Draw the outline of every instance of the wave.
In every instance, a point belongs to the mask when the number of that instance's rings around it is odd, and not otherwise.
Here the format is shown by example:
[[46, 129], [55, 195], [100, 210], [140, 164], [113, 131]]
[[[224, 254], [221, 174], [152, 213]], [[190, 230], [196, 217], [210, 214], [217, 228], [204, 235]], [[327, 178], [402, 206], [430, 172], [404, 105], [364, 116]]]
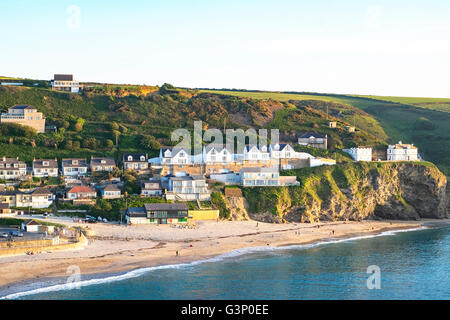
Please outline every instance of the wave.
[[324, 241], [320, 241], [308, 244], [303, 244], [274, 247], [270, 246], [252, 247], [238, 249], [210, 258], [187, 263], [164, 265], [137, 269], [118, 275], [110, 276], [103, 278], [98, 278], [54, 285], [42, 288], [38, 288], [10, 294], [0, 297], [0, 300], [11, 299], [17, 299], [26, 296], [49, 292], [68, 290], [94, 285], [102, 284], [125, 280], [138, 277], [150, 272], [158, 270], [171, 269], [176, 269], [193, 266], [210, 262], [217, 262], [253, 253], [264, 252], [272, 252], [284, 250], [303, 249], [307, 249], [319, 246], [338, 243], [384, 236], [394, 235], [398, 233], [416, 231], [427, 229], [429, 227], [421, 226], [422, 227], [402, 230], [394, 230], [382, 232], [378, 234], [374, 234], [337, 239], [329, 239]]

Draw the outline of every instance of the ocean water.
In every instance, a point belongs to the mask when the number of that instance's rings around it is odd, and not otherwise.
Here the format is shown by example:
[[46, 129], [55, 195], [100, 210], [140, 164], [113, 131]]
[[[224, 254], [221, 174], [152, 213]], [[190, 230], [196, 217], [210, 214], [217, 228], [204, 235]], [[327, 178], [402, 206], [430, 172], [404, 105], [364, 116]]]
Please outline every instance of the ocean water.
[[[388, 232], [381, 235], [361, 237], [343, 241], [331, 241], [305, 246], [293, 246], [285, 248], [260, 248], [252, 250], [241, 250], [211, 259], [188, 264], [142, 269], [118, 275], [104, 275], [94, 279], [82, 280], [80, 289], [70, 289], [63, 284], [10, 295], [6, 298], [23, 299], [450, 299], [450, 227], [440, 227], [406, 232]], [[374, 265], [380, 269], [380, 288], [369, 290], [367, 286], [368, 273], [367, 268]]]

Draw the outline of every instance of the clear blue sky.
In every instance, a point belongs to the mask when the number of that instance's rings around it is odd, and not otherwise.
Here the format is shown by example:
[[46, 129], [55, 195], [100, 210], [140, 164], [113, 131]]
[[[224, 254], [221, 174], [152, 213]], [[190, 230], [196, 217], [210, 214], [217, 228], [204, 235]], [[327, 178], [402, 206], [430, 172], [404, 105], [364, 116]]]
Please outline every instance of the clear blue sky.
[[0, 0], [0, 75], [50, 79], [54, 73], [73, 73], [77, 80], [117, 83], [150, 84], [172, 83], [177, 86], [221, 88], [236, 88], [411, 96], [450, 97], [450, 0], [406, 1], [308, 1], [266, 0], [182, 1], [50, 1]]

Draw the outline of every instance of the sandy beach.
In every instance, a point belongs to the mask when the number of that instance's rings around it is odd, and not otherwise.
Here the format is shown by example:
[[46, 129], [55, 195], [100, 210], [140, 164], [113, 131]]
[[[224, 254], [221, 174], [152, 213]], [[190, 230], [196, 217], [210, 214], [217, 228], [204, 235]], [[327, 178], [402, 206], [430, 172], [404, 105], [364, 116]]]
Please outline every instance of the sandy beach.
[[[153, 225], [131, 226], [97, 223], [88, 225], [95, 235], [89, 239], [89, 243], [84, 249], [71, 251], [45, 252], [30, 256], [24, 255], [0, 258], [0, 293], [9, 289], [12, 285], [16, 286], [26, 282], [42, 282], [55, 277], [68, 277], [67, 269], [71, 266], [78, 266], [83, 276], [88, 275], [123, 272], [135, 269], [160, 265], [184, 263], [208, 258], [229, 252], [237, 249], [266, 246], [281, 246], [311, 243], [339, 238], [346, 238], [379, 233], [391, 230], [403, 230], [417, 228], [427, 223], [442, 222], [442, 220], [424, 220], [422, 221], [388, 221], [336, 222], [309, 224], [294, 223], [286, 224], [274, 224], [251, 221], [210, 221], [198, 222], [196, 229], [177, 228], [166, 225]], [[70, 226], [81, 225], [68, 220], [62, 222]], [[59, 219], [53, 221], [61, 223]]]

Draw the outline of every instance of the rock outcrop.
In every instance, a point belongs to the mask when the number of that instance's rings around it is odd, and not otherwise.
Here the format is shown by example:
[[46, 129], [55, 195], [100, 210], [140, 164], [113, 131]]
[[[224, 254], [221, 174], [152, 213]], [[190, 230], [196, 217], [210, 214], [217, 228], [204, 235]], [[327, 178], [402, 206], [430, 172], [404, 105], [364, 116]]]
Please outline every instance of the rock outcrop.
[[303, 171], [292, 170], [289, 174], [297, 173], [301, 186], [295, 187], [260, 188], [244, 189], [244, 193], [249, 203], [250, 213], [268, 213], [288, 221], [314, 222], [321, 220], [333, 221], [346, 220], [383, 219], [417, 220], [423, 218], [445, 218], [450, 217], [450, 193], [446, 176], [430, 163], [411, 163], [355, 163], [324, 168], [324, 167], [313, 169], [307, 174]]

